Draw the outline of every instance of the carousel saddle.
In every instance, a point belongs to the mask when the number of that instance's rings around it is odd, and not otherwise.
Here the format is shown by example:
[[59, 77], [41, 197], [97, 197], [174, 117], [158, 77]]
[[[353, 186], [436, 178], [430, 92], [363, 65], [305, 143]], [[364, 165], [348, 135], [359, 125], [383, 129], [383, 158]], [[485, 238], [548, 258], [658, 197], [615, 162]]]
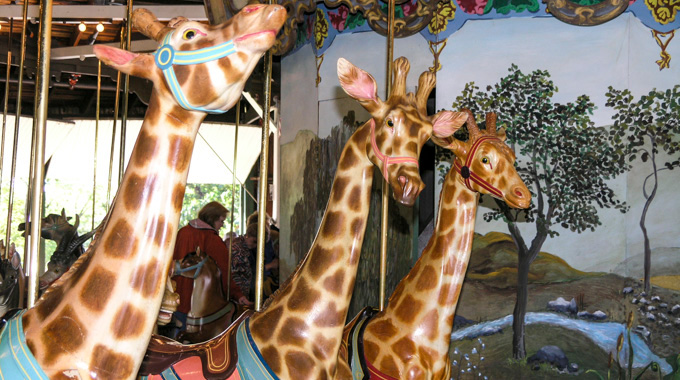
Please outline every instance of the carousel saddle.
[[263, 359], [250, 334], [248, 323], [252, 310], [243, 314], [222, 333], [216, 337], [204, 343], [184, 345], [165, 337], [154, 335], [151, 340], [139, 371], [140, 379], [187, 379], [204, 378], [210, 380], [214, 379], [243, 380], [279, 380]]

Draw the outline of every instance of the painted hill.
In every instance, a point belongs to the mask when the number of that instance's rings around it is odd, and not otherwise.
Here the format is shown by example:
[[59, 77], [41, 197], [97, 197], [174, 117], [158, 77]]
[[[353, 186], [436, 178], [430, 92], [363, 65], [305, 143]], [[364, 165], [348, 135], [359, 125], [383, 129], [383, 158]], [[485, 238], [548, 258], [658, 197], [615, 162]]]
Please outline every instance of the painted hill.
[[[475, 233], [470, 261], [466, 278], [473, 280], [482, 280], [488, 285], [500, 288], [512, 287], [516, 285], [517, 268], [518, 258], [516, 246], [510, 235], [499, 232], [490, 232], [485, 235]], [[529, 283], [550, 283], [570, 281], [586, 277], [601, 275], [601, 273], [592, 273], [584, 272], [574, 269], [561, 258], [546, 252], [540, 252], [530, 268]]]

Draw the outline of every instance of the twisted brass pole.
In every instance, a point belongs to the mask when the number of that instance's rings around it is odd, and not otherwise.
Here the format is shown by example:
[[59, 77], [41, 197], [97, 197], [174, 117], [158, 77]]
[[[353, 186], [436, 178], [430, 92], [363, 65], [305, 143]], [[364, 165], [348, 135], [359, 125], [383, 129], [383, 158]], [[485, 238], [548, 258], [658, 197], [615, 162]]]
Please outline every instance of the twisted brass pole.
[[[389, 182], [384, 178], [382, 189], [382, 200], [380, 254], [380, 294], [379, 309], [384, 311], [386, 294], [386, 277], [387, 251], [388, 231], [389, 227], [388, 223], [389, 209]], [[394, 39], [394, 20], [395, 0], [389, 0], [388, 11], [387, 46], [387, 65], [386, 100], [390, 96], [392, 84], [393, 51]]]
[[33, 175], [31, 179], [32, 194], [31, 199], [31, 212], [32, 222], [30, 226], [30, 237], [28, 271], [29, 275], [28, 292], [28, 308], [34, 306], [38, 293], [38, 260], [40, 248], [40, 231], [41, 225], [39, 221], [42, 214], [42, 191], [44, 179], [45, 133], [47, 118], [48, 95], [49, 85], [52, 14], [52, 1], [48, 0], [41, 2], [40, 21], [40, 34], [38, 56], [38, 73], [36, 79], [35, 111], [34, 128], [35, 144], [33, 166]]
[[[13, 208], [14, 189], [16, 172], [16, 164], [18, 147], [19, 129], [21, 117], [21, 104], [23, 84], [23, 76], [26, 47], [26, 31], [28, 7], [28, 1], [24, 2], [22, 17], [23, 17], [19, 66], [17, 94], [17, 98], [15, 110], [15, 124], [13, 140], [13, 147], [10, 174], [10, 181], [8, 197], [8, 209], [6, 229], [6, 237], [5, 241], [10, 245], [11, 235], [11, 227]], [[27, 255], [28, 251], [24, 249], [23, 263], [27, 263]], [[20, 296], [20, 308], [23, 307], [23, 298]]]
[[96, 205], [96, 194], [97, 172], [98, 141], [99, 127], [100, 110], [101, 86], [101, 62], [102, 61], [98, 60], [98, 73], [97, 82], [96, 105], [95, 135], [94, 144], [94, 156], [93, 163], [94, 161], [93, 178], [92, 207], [92, 213], [91, 230], [94, 230], [95, 221]]
[[[233, 240], [234, 224], [234, 207], [235, 199], [234, 188], [236, 180], [235, 170], [232, 171], [231, 204], [231, 218], [229, 238], [228, 260], [229, 264], [227, 275], [227, 283], [231, 284], [231, 273], [232, 251]], [[235, 125], [234, 140], [234, 157], [232, 166], [236, 169], [237, 159], [238, 132], [240, 121], [240, 97], [236, 105]], [[230, 300], [230, 286], [227, 289], [227, 299]]]

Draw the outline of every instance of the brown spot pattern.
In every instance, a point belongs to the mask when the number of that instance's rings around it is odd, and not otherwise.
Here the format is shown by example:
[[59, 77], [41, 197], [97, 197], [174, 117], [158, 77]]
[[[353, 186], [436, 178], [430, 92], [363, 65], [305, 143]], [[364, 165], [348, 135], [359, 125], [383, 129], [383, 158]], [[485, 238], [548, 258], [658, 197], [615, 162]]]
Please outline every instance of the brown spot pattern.
[[283, 306], [278, 306], [272, 309], [267, 309], [267, 312], [253, 317], [250, 327], [252, 335], [256, 337], [261, 341], [267, 341], [271, 340], [278, 326], [284, 311]]
[[407, 337], [403, 337], [394, 343], [391, 348], [396, 355], [401, 358], [407, 359], [414, 355], [416, 351], [416, 347], [413, 341]]
[[321, 297], [321, 292], [312, 288], [303, 277], [299, 277], [298, 281], [287, 302], [288, 309], [292, 311], [310, 311]]
[[187, 111], [178, 105], [174, 105], [171, 111], [170, 111], [164, 121], [175, 128], [186, 127], [188, 126], [182, 122]]
[[473, 193], [464, 191], [461, 191], [459, 197], [459, 202], [465, 203], [469, 203], [474, 201], [475, 199]]
[[190, 138], [178, 135], [169, 136], [169, 143], [170, 145], [168, 159], [168, 166], [175, 169], [176, 171], [181, 173], [186, 171], [188, 169], [191, 158], [193, 147], [193, 142]]
[[356, 166], [360, 161], [360, 159], [356, 152], [356, 151], [353, 147], [345, 150], [338, 163], [338, 170], [344, 171], [352, 168]]
[[424, 335], [430, 339], [430, 340], [434, 340], [438, 335], [439, 321], [439, 314], [437, 308], [428, 313], [423, 319], [421, 325], [422, 326]]
[[272, 370], [272, 371], [276, 373], [280, 373], [281, 369], [281, 358], [279, 354], [279, 350], [271, 345], [269, 345], [261, 350], [262, 355], [266, 362]]
[[285, 354], [285, 362], [291, 379], [311, 379], [312, 372], [315, 367], [313, 358], [306, 353], [301, 351], [292, 351]]
[[439, 277], [436, 272], [434, 268], [430, 265], [426, 265], [422, 270], [418, 278], [416, 285], [416, 289], [419, 291], [427, 291], [432, 289], [436, 286]]
[[144, 297], [148, 298], [154, 296], [157, 292], [161, 290], [162, 266], [158, 260], [154, 258], [148, 263], [139, 267], [132, 273], [130, 282], [132, 287], [135, 291], [140, 292]]
[[345, 217], [343, 213], [336, 211], [331, 211], [333, 212], [328, 212], [321, 228], [321, 232], [323, 237], [328, 239], [332, 239], [336, 237], [344, 235], [345, 229]]
[[49, 288], [47, 292], [44, 294], [36, 305], [35, 308], [41, 320], [44, 320], [50, 315], [54, 312], [61, 302], [64, 296], [64, 288], [60, 285], [56, 285]]
[[155, 219], [155, 223], [151, 222], [147, 229], [147, 237], [153, 240], [157, 247], [165, 247], [166, 243], [168, 243], [171, 237], [172, 232], [172, 228], [166, 221], [165, 217], [162, 214]]
[[22, 323], [24, 331], [28, 330], [30, 327], [31, 323], [32, 319], [33, 321], [32, 314], [24, 314], [22, 317]]
[[383, 373], [388, 374], [395, 374], [399, 371], [397, 365], [392, 356], [384, 356], [380, 362], [380, 367]]
[[418, 152], [418, 145], [416, 142], [412, 141], [411, 141], [406, 144], [406, 151], [410, 153], [415, 154]]
[[143, 125], [147, 123], [151, 125], [158, 125], [159, 123], [161, 112], [161, 108], [158, 102], [150, 102], [146, 112], [145, 119]]
[[125, 354], [115, 352], [102, 345], [96, 345], [91, 356], [90, 371], [95, 373], [97, 379], [108, 380], [113, 380], [126, 378], [132, 375], [133, 369], [133, 361], [131, 357]]
[[92, 271], [86, 280], [81, 291], [80, 296], [81, 302], [90, 310], [99, 312], [103, 310], [110, 298], [110, 296], [113, 291], [116, 281], [116, 274], [100, 266], [96, 266]]
[[459, 295], [461, 286], [458, 284], [453, 287], [452, 288], [449, 284], [445, 284], [442, 288], [439, 294], [438, 302], [440, 306], [452, 305], [456, 303]]
[[72, 306], [66, 305], [59, 315], [42, 329], [41, 334], [41, 342], [44, 349], [44, 355], [42, 363], [48, 366], [52, 364], [63, 354], [69, 354], [78, 349], [83, 343], [87, 335], [87, 331], [80, 321]]
[[316, 334], [313, 339], [313, 353], [316, 358], [324, 362], [329, 357], [337, 352], [337, 341], [332, 338], [327, 338], [322, 335], [324, 334]]
[[119, 219], [109, 231], [109, 233], [104, 242], [104, 247], [106, 255], [121, 259], [125, 259], [133, 256], [137, 253], [138, 243], [132, 227], [128, 222], [123, 219]]
[[348, 178], [344, 177], [336, 177], [332, 189], [333, 195], [332, 193], [332, 198], [334, 202], [340, 202], [344, 196], [347, 187], [350, 182]]
[[358, 185], [354, 187], [350, 193], [348, 200], [347, 198], [348, 207], [353, 211], [357, 212], [361, 210], [363, 204], [361, 196], [362, 191], [362, 187]]
[[156, 175], [151, 175], [147, 177], [143, 177], [133, 172], [127, 179], [127, 183], [123, 190], [123, 201], [127, 210], [132, 211], [136, 211], [143, 205], [148, 203], [155, 190], [156, 184]]
[[156, 137], [149, 134], [149, 133], [142, 129], [137, 140], [137, 144], [133, 152], [134, 154], [133, 160], [137, 166], [142, 168], [146, 166], [152, 157], [156, 156], [158, 152], [159, 145]]
[[319, 279], [317, 278], [327, 272], [330, 266], [340, 261], [343, 257], [343, 247], [339, 246], [332, 249], [325, 249], [317, 245], [315, 245], [310, 257], [314, 259], [308, 261], [309, 271], [313, 280]]
[[[189, 88], [185, 95], [189, 103], [195, 106], [200, 106], [205, 105], [213, 101], [218, 97], [212, 86], [208, 85], [194, 85]], [[210, 74], [207, 65], [194, 65], [194, 73], [191, 75], [196, 78], [206, 78], [206, 82], [197, 82], [200, 83], [209, 83]]]
[[318, 315], [314, 320], [314, 325], [320, 327], [334, 327], [343, 326], [346, 316], [346, 309], [338, 310], [335, 302], [329, 302], [331, 303], [321, 310], [318, 311]]
[[303, 347], [308, 337], [308, 332], [309, 328], [306, 324], [304, 320], [294, 317], [285, 318], [284, 324], [285, 328], [285, 333], [279, 334], [277, 338], [277, 342], [280, 345], [290, 345], [299, 347]]
[[181, 183], [177, 183], [179, 184], [176, 184], [173, 190], [172, 196], [173, 204], [175, 211], [181, 211], [183, 204], [183, 199], [185, 191], [185, 185]]
[[343, 287], [345, 275], [345, 268], [339, 268], [334, 274], [324, 280], [323, 285], [324, 289], [333, 294], [338, 295], [343, 295]]
[[364, 341], [364, 353], [366, 358], [369, 362], [374, 363], [380, 350], [379, 346], [376, 344], [372, 342], [365, 340]]
[[411, 294], [406, 294], [396, 309], [396, 315], [399, 320], [405, 323], [410, 324], [413, 322], [416, 316], [419, 312], [422, 306], [422, 301], [417, 300]]
[[398, 332], [398, 330], [390, 320], [379, 320], [374, 323], [367, 325], [366, 330], [371, 332], [374, 335], [381, 341], [385, 341], [395, 336]]
[[136, 338], [143, 332], [144, 323], [146, 319], [145, 313], [132, 305], [128, 303], [124, 303], [117, 311], [112, 324], [111, 329], [112, 335], [118, 339]]

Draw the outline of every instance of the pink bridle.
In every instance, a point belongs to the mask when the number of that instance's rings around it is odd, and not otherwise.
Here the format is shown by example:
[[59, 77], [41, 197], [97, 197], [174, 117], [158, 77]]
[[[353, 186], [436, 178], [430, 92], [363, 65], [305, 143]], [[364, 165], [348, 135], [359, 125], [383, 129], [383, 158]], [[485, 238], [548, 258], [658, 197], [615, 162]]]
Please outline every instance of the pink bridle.
[[388, 167], [390, 164], [405, 163], [413, 163], [419, 168], [419, 164], [417, 158], [404, 156], [400, 157], [396, 157], [388, 156], [382, 153], [379, 149], [376, 142], [375, 133], [375, 123], [374, 119], [370, 119], [371, 127], [371, 143], [374, 153], [383, 164], [382, 172], [385, 180], [388, 180]]
[[457, 172], [463, 177], [464, 183], [468, 189], [473, 191], [470, 180], [476, 183], [498, 198], [504, 197], [501, 191], [470, 170], [470, 166], [478, 148], [483, 142], [487, 141], [496, 140], [501, 141], [497, 137], [487, 136], [482, 136], [473, 144], [463, 166], [457, 157], [454, 161], [454, 166]]

